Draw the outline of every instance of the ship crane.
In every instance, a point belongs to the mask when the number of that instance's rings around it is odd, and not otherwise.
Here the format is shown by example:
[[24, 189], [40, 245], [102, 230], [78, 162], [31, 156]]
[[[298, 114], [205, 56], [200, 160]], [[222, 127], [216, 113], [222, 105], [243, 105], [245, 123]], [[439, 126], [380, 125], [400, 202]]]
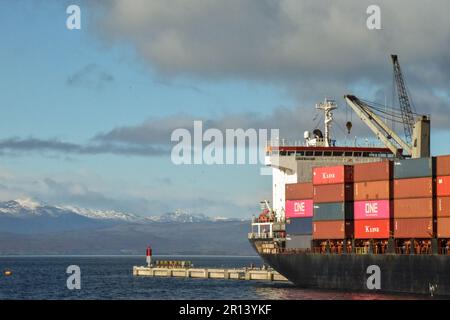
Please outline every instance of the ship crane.
[[409, 157], [413, 158], [430, 157], [430, 120], [429, 116], [423, 115], [417, 117], [413, 127], [412, 140], [413, 142], [410, 144], [405, 141], [391, 128], [385, 123], [369, 104], [353, 95], [343, 96], [347, 103], [360, 118], [372, 131], [393, 154], [397, 158], [405, 158]]
[[346, 102], [360, 118], [372, 131], [379, 140], [393, 153], [396, 158], [418, 158], [430, 156], [430, 117], [426, 115], [418, 115], [414, 120], [414, 114], [411, 109], [411, 107], [397, 57], [396, 55], [391, 55], [394, 66], [394, 76], [396, 80], [398, 93], [400, 102], [400, 112], [391, 111], [390, 115], [397, 118], [404, 126], [405, 134], [405, 139], [403, 139], [391, 128], [387, 124], [379, 115], [380, 113], [389, 114], [388, 112], [384, 111], [353, 95], [349, 95], [343, 96]]
[[404, 127], [405, 139], [408, 144], [411, 144], [414, 122], [413, 114], [411, 109], [411, 105], [406, 86], [402, 73], [397, 55], [391, 55], [393, 66], [394, 76], [395, 82], [402, 118], [403, 125]]

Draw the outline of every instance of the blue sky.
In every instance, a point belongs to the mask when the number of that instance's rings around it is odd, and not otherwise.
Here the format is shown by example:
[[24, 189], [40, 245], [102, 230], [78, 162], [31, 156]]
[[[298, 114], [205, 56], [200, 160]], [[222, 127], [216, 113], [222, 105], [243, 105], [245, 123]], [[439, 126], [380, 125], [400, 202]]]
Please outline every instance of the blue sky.
[[[390, 88], [391, 74], [388, 56], [392, 51], [402, 52], [403, 67], [409, 66], [409, 85], [419, 107], [433, 102], [424, 112], [436, 114], [438, 120], [433, 132], [441, 138], [432, 140], [434, 153], [449, 153], [448, 108], [448, 74], [429, 75], [422, 72], [421, 65], [433, 63], [429, 70], [447, 70], [449, 49], [410, 51], [420, 43], [421, 29], [417, 33], [417, 39], [394, 41], [398, 34], [389, 36], [389, 29], [375, 35], [359, 26], [347, 26], [345, 14], [362, 12], [356, 22], [365, 20], [363, 4], [359, 8], [345, 2], [341, 9], [343, 30], [337, 31], [327, 26], [310, 37], [314, 21], [292, 17], [296, 2], [281, 1], [279, 7], [264, 7], [258, 0], [246, 3], [219, 1], [205, 9], [201, 3], [191, 2], [198, 10], [189, 11], [181, 1], [173, 10], [161, 1], [136, 1], [127, 6], [124, 1], [100, 2], [96, 5], [82, 1], [0, 1], [0, 107], [3, 115], [0, 119], [0, 140], [10, 142], [0, 153], [0, 198], [30, 197], [47, 202], [128, 211], [139, 214], [159, 214], [179, 208], [212, 215], [245, 217], [257, 212], [259, 199], [270, 198], [271, 177], [259, 176], [259, 166], [174, 166], [167, 154], [149, 155], [113, 151], [85, 153], [70, 151], [61, 142], [79, 146], [103, 144], [144, 148], [151, 146], [170, 145], [170, 135], [156, 130], [158, 123], [171, 123], [174, 117], [185, 117], [188, 125], [194, 119], [211, 120], [219, 126], [234, 123], [248, 127], [285, 127], [288, 137], [302, 137], [305, 126], [310, 126], [315, 112], [311, 107], [326, 96], [339, 97], [351, 90], [378, 100]], [[82, 15], [82, 30], [66, 29], [66, 7], [70, 4], [80, 4]], [[362, 39], [376, 48], [342, 45], [338, 40], [347, 36], [350, 31], [359, 33]], [[407, 30], [408, 21], [429, 13], [417, 2], [396, 29]], [[425, 45], [442, 42], [449, 35], [443, 20]], [[133, 135], [99, 139], [120, 128]], [[148, 141], [132, 141], [135, 132], [148, 133]], [[396, 10], [386, 2], [387, 27], [392, 26], [391, 11]], [[311, 11], [328, 14], [327, 7], [318, 3], [319, 9]], [[308, 8], [298, 4], [300, 14], [308, 14]], [[26, 147], [17, 147], [17, 140], [29, 142]], [[243, 19], [233, 11], [241, 6]], [[426, 77], [442, 79], [435, 85]], [[355, 124], [355, 130], [364, 130], [363, 126]], [[346, 59], [353, 54], [362, 59]], [[295, 25], [297, 20], [305, 23], [299, 27]], [[270, 10], [278, 10], [278, 15], [272, 15]]]
[[[242, 110], [264, 112], [280, 104], [289, 104], [293, 101], [281, 89], [268, 85], [263, 86], [245, 81], [227, 81], [219, 83], [178, 79], [166, 80], [152, 72], [151, 67], [134, 58], [132, 49], [125, 44], [107, 48], [95, 38], [88, 22], [89, 11], [83, 9], [83, 29], [71, 31], [65, 28], [66, 14], [64, 5], [56, 3], [38, 5], [27, 2], [8, 3], [0, 2], [0, 13], [2, 40], [2, 49], [0, 55], [0, 86], [2, 93], [0, 100], [4, 114], [0, 127], [1, 139], [12, 137], [24, 138], [57, 139], [77, 143], [85, 143], [97, 134], [108, 131], [117, 126], [138, 124], [146, 119], [182, 113], [213, 116]], [[189, 211], [204, 210], [201, 199], [210, 197], [224, 201], [232, 201], [233, 193], [237, 191], [243, 194], [248, 191], [252, 198], [262, 193], [269, 195], [270, 178], [259, 178], [257, 165], [252, 168], [205, 168], [175, 167], [167, 156], [156, 157], [124, 156], [105, 154], [83, 156], [33, 152], [3, 156], [0, 163], [3, 171], [11, 174], [15, 181], [4, 180], [3, 183], [17, 188], [17, 195], [44, 198], [39, 200], [50, 202], [72, 200], [66, 195], [50, 194], [27, 187], [31, 182], [52, 179], [62, 184], [79, 184], [91, 191], [99, 192], [119, 201], [112, 204], [112, 209], [125, 210], [136, 210], [143, 214], [158, 214], [163, 210], [173, 210], [180, 207]], [[67, 85], [67, 79], [80, 70], [93, 63], [102, 71], [111, 75], [114, 80], [104, 83], [82, 83], [78, 85]], [[77, 199], [79, 205], [90, 205], [106, 208], [111, 205], [106, 203]], [[150, 205], [132, 205], [133, 198], [149, 200]], [[229, 212], [229, 216], [238, 216], [249, 212]], [[228, 214], [222, 209], [211, 214], [222, 215]], [[178, 200], [173, 193], [187, 193]], [[239, 199], [241, 203], [251, 204], [251, 200]], [[10, 196], [10, 192], [5, 192], [4, 200]], [[257, 208], [259, 199], [253, 198]]]

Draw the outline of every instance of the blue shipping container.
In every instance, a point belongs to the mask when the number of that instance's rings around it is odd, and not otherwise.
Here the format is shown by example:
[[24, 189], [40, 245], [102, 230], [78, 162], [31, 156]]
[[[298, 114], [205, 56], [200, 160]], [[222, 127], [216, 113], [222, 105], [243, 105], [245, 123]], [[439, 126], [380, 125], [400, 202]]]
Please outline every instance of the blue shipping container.
[[286, 239], [286, 248], [289, 249], [311, 249], [312, 237], [312, 235], [288, 235]]
[[286, 224], [286, 233], [289, 235], [308, 235], [312, 234], [312, 217], [308, 217], [310, 218], [289, 218], [289, 224], [287, 220]]
[[354, 202], [338, 202], [336, 203], [315, 203], [314, 206], [313, 221], [326, 221], [347, 220], [353, 220], [354, 216]]
[[394, 160], [394, 179], [420, 178], [423, 177], [431, 177], [435, 176], [435, 160], [434, 156], [429, 158], [407, 159], [403, 160]]

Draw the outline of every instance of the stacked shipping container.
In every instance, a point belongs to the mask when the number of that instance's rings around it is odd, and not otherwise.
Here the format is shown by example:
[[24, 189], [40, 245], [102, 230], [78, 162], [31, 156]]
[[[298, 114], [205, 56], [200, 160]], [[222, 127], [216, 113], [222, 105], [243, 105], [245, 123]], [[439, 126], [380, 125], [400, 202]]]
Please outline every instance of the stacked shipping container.
[[392, 161], [377, 162], [358, 164], [354, 164], [354, 203], [355, 239], [386, 239], [390, 237], [392, 230], [391, 204], [392, 192]]
[[343, 239], [353, 237], [353, 167], [342, 165], [341, 166], [325, 167], [317, 167], [313, 169], [313, 200], [314, 204], [313, 225], [313, 239]]
[[432, 238], [434, 229], [433, 224], [434, 188], [433, 189], [434, 167], [434, 158], [422, 158], [418, 159], [398, 160], [394, 161], [394, 199], [393, 203], [394, 221], [394, 237], [399, 239], [418, 238]]
[[313, 188], [312, 183], [308, 182], [306, 183], [286, 184], [285, 194], [286, 196], [285, 210], [286, 226], [286, 233], [287, 237], [286, 246], [288, 249], [293, 248], [310, 248], [311, 244], [312, 236], [313, 197]]
[[437, 238], [450, 238], [450, 156], [437, 156], [436, 159], [436, 183], [437, 205]]
[[317, 167], [313, 169], [313, 182], [304, 183], [286, 184], [286, 198], [285, 209], [286, 219], [287, 247], [297, 248], [310, 247], [311, 239], [320, 240], [339, 240], [351, 238], [366, 240], [371, 239], [386, 239], [392, 236], [397, 239], [429, 239], [436, 236], [441, 239], [450, 238], [450, 156], [441, 156], [434, 158], [426, 158], [375, 162], [345, 166]]

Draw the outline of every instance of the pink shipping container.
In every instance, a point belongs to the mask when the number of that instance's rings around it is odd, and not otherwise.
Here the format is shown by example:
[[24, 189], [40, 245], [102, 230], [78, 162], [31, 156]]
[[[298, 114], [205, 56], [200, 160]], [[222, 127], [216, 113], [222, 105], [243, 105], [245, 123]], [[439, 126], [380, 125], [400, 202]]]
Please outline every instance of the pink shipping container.
[[340, 184], [344, 183], [353, 182], [353, 166], [344, 165], [340, 165], [340, 166], [318, 167], [313, 168], [313, 185], [330, 184]]
[[391, 211], [390, 208], [390, 200], [374, 200], [372, 201], [354, 201], [354, 220], [380, 219], [389, 219]]
[[305, 200], [286, 200], [285, 212], [286, 218], [294, 218], [309, 217], [313, 217], [313, 200], [309, 199]]

